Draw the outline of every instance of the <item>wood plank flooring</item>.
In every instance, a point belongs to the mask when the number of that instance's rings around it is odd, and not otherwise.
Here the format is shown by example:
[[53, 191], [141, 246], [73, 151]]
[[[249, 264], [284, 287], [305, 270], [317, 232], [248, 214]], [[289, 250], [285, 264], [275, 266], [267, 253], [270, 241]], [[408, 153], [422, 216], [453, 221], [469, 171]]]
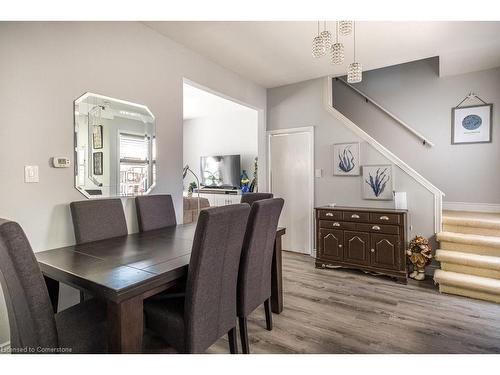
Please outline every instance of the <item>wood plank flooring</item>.
[[[259, 308], [250, 316], [248, 324], [251, 353], [454, 353], [500, 353], [500, 305], [456, 296], [440, 294], [430, 280], [421, 284], [413, 281], [407, 285], [401, 285], [388, 278], [368, 275], [358, 271], [314, 268], [313, 257], [285, 252], [283, 257], [284, 291], [284, 312], [279, 315], [273, 314], [274, 329], [270, 332], [265, 329], [264, 308]], [[171, 352], [158, 338], [149, 338], [146, 343], [147, 352]], [[209, 348], [208, 353], [228, 353], [228, 343], [225, 337]]]

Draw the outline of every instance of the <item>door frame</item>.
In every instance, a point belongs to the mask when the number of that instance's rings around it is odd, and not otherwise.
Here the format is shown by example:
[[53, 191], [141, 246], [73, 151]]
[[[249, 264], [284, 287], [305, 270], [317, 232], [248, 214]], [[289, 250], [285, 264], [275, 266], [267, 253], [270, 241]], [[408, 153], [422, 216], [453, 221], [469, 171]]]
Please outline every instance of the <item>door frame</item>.
[[303, 127], [288, 128], [284, 129], [270, 130], [266, 131], [267, 145], [267, 164], [266, 168], [267, 182], [267, 187], [269, 192], [273, 192], [272, 187], [272, 174], [271, 167], [272, 163], [271, 146], [271, 138], [274, 136], [284, 136], [303, 133], [308, 135], [308, 139], [310, 148], [310, 157], [309, 180], [310, 195], [309, 196], [309, 239], [309, 255], [314, 255], [315, 248], [314, 247], [314, 201], [315, 191], [314, 168], [314, 157], [315, 153], [314, 146], [314, 126], [307, 126]]

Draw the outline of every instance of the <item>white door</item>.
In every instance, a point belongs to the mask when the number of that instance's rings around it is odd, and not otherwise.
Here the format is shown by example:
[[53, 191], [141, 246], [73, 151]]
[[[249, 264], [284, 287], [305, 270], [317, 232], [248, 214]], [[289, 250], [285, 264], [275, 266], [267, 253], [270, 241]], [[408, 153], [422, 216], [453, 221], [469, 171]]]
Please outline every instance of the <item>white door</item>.
[[313, 246], [313, 212], [314, 184], [313, 165], [314, 151], [313, 147], [314, 135], [312, 127], [309, 127], [268, 132], [269, 170], [270, 191], [277, 197], [283, 198], [285, 202], [280, 219], [280, 226], [286, 227], [286, 234], [283, 238], [283, 249], [302, 253], [311, 254]]

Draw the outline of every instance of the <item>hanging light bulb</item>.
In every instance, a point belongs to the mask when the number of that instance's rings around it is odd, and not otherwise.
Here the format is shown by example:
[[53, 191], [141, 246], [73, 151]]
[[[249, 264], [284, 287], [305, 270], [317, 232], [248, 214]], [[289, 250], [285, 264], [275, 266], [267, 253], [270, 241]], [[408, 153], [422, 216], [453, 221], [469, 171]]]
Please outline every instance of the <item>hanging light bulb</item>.
[[353, 21], [340, 21], [339, 26], [339, 31], [341, 35], [346, 36], [351, 34], [353, 27]]
[[313, 57], [318, 58], [323, 57], [326, 53], [326, 51], [323, 39], [320, 34], [319, 27], [319, 20], [318, 23], [318, 32], [317, 36], [313, 38], [312, 47], [312, 53]]
[[325, 54], [327, 50], [328, 51], [329, 51], [332, 45], [332, 37], [331, 33], [327, 29], [326, 21], [324, 21], [324, 32], [323, 30], [320, 34], [320, 38], [321, 36], [325, 49]]
[[344, 45], [341, 43], [339, 43], [338, 36], [339, 33], [338, 28], [338, 22], [337, 20], [336, 27], [336, 41], [331, 47], [330, 51], [331, 63], [334, 64], [338, 65], [343, 63], [344, 59]]
[[357, 83], [362, 81], [362, 67], [361, 63], [357, 62], [356, 61], [356, 34], [355, 23], [353, 26], [353, 32], [354, 54], [354, 60], [349, 66], [347, 72], [347, 82], [350, 83]]

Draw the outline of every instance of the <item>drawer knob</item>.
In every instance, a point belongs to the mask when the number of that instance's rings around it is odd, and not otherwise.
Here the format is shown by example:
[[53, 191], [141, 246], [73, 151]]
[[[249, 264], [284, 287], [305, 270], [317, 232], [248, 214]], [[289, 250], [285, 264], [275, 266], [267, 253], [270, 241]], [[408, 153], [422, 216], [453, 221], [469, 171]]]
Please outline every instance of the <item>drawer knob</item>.
[[336, 222], [335, 221], [332, 225], [332, 226], [337, 227], [341, 226], [340, 225], [340, 223]]
[[352, 214], [351, 217], [351, 218], [358, 219], [360, 218], [360, 216], [356, 214]]
[[375, 249], [372, 248], [370, 251], [373, 253], [375, 252]]
[[341, 248], [344, 246], [341, 244], [339, 244], [338, 247]]
[[381, 228], [379, 226], [375, 225], [371, 227], [373, 228], [371, 229], [376, 230], [380, 230]]
[[327, 211], [326, 216], [328, 216], [332, 217], [333, 215], [333, 213], [329, 212], [328, 213]]
[[381, 215], [380, 220], [383, 220], [388, 221], [389, 219], [389, 217], [387, 216], [382, 216]]

